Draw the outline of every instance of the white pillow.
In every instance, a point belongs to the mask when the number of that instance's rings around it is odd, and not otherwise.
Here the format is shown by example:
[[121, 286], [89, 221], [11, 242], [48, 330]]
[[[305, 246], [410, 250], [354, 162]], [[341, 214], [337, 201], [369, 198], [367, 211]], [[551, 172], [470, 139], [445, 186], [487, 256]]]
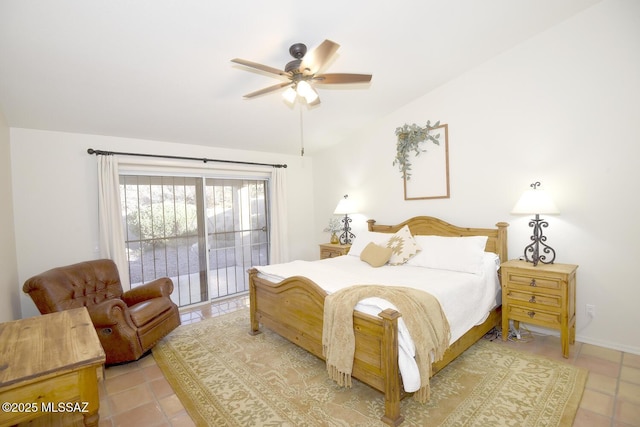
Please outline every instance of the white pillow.
[[477, 274], [482, 272], [482, 263], [487, 240], [487, 236], [452, 237], [434, 236], [414, 236], [414, 237], [422, 249], [419, 253], [408, 261], [407, 265], [417, 266], [437, 269], [448, 270]]
[[372, 242], [378, 245], [386, 247], [386, 243], [392, 235], [389, 233], [373, 232], [367, 231], [363, 231], [356, 236], [352, 242], [352, 245], [348, 253], [350, 255], [360, 257], [362, 251], [368, 244]]
[[415, 240], [411, 234], [409, 227], [406, 225], [388, 239], [386, 246], [387, 247], [392, 249], [392, 254], [388, 262], [391, 265], [400, 265], [405, 263], [413, 257], [421, 248], [419, 244]]

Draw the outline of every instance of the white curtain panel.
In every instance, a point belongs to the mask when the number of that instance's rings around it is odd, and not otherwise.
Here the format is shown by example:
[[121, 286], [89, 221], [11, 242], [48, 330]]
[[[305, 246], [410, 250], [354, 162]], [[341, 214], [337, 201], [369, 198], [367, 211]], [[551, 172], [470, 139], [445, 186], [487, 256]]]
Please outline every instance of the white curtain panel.
[[271, 178], [271, 205], [270, 209], [271, 213], [270, 254], [270, 263], [275, 264], [289, 261], [288, 241], [287, 212], [286, 169], [273, 167]]
[[130, 289], [129, 269], [125, 249], [125, 243], [120, 200], [118, 162], [116, 156], [110, 155], [98, 155], [98, 187], [100, 247], [100, 257], [114, 260], [118, 269], [122, 286], [125, 291]]

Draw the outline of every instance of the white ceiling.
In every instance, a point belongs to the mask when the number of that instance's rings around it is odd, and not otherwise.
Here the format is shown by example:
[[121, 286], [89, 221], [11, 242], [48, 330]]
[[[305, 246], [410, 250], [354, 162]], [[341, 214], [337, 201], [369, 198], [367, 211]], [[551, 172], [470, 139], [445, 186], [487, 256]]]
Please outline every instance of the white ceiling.
[[[596, 0], [405, 0], [390, 1], [326, 0], [322, 2], [237, 0], [0, 0], [0, 106], [9, 126], [126, 137], [295, 154], [300, 151], [300, 113], [304, 119], [304, 143], [307, 154], [339, 142], [358, 129], [386, 115], [479, 64], [600, 1]], [[370, 84], [318, 89], [322, 103], [315, 107], [287, 106], [278, 92], [251, 99], [243, 99], [242, 95], [278, 83], [277, 79], [229, 62], [236, 57], [282, 69], [291, 58], [287, 48], [298, 41], [312, 48], [327, 38], [342, 45], [326, 72], [368, 73], [374, 75]]]

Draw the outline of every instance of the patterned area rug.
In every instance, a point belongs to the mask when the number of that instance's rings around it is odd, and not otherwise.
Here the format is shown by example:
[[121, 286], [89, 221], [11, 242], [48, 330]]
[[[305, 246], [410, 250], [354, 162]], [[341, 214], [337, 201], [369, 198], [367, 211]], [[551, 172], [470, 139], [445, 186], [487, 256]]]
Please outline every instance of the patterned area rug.
[[[256, 336], [249, 335], [249, 310], [241, 311], [180, 327], [153, 348], [153, 356], [188, 412], [197, 425], [224, 426], [384, 426], [380, 419], [384, 411], [382, 394], [355, 380], [352, 389], [341, 388], [328, 378], [324, 362], [268, 330]], [[422, 405], [410, 397], [403, 400], [401, 409], [405, 419], [403, 426], [571, 426], [581, 399], [588, 371], [573, 366], [535, 355], [512, 350], [485, 340], [480, 341], [431, 379], [431, 401]]]

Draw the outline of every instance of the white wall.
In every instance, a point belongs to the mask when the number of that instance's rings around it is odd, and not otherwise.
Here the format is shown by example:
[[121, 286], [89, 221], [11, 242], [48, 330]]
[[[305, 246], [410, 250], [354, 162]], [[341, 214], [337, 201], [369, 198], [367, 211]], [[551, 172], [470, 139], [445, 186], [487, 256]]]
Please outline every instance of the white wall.
[[[209, 148], [201, 146], [101, 136], [12, 128], [10, 132], [13, 179], [13, 197], [18, 279], [14, 287], [21, 290], [21, 284], [31, 276], [53, 267], [97, 258], [98, 235], [97, 212], [97, 176], [96, 157], [87, 154], [88, 148], [116, 151], [202, 157], [268, 163], [286, 163], [289, 204], [288, 208], [290, 253], [302, 258], [313, 259], [317, 252], [310, 242], [313, 238], [313, 200], [311, 196], [312, 162], [310, 158], [234, 150]], [[39, 314], [29, 297], [20, 291], [23, 317]]]
[[[392, 224], [415, 215], [434, 215], [457, 225], [488, 227], [499, 221], [509, 221], [509, 250], [511, 259], [520, 256], [530, 234], [527, 217], [511, 216], [510, 212], [521, 193], [538, 179], [553, 196], [561, 212], [560, 216], [548, 216], [547, 242], [558, 251], [556, 262], [579, 264], [577, 300], [577, 337], [581, 341], [640, 354], [640, 336], [636, 329], [640, 322], [640, 289], [635, 268], [640, 257], [640, 203], [636, 186], [640, 180], [640, 128], [637, 124], [640, 111], [640, 3], [630, 0], [607, 0], [505, 53], [373, 124], [368, 130], [354, 135], [349, 140], [314, 157], [317, 242], [328, 239], [321, 231], [341, 195], [347, 193], [360, 200], [361, 214], [354, 228], [365, 228], [364, 218], [375, 218], [379, 223]], [[449, 125], [451, 199], [404, 202], [401, 175], [392, 165], [395, 154], [395, 128], [406, 123], [425, 124], [427, 120], [440, 120]], [[585, 316], [585, 304], [595, 304], [596, 314], [592, 321]]]
[[0, 110], [0, 198], [3, 206], [0, 210], [0, 273], [0, 295], [4, 296], [0, 300], [0, 322], [15, 320], [20, 317], [19, 291], [16, 285], [18, 281], [16, 255], [13, 213], [11, 178], [10, 145], [10, 130], [2, 113]]

